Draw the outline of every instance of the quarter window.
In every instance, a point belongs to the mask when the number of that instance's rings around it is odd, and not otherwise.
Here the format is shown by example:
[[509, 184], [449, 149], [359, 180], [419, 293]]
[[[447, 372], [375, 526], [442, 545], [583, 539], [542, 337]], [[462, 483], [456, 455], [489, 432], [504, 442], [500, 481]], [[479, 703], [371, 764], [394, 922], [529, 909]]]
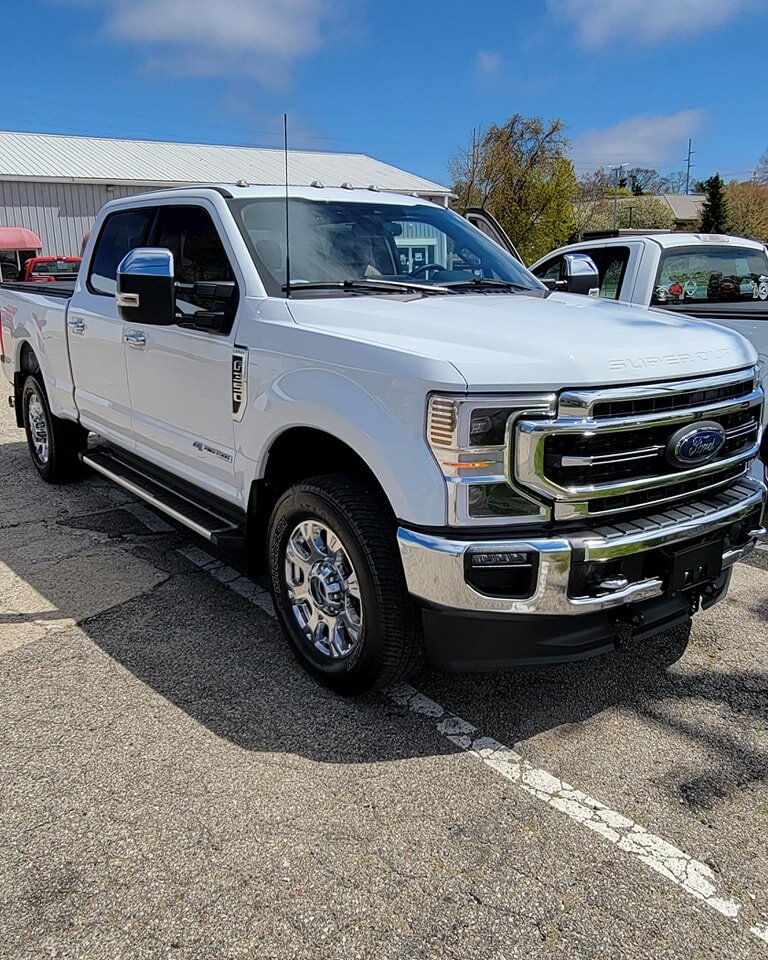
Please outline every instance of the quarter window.
[[138, 208], [114, 213], [107, 218], [97, 243], [92, 260], [87, 284], [93, 293], [114, 296], [116, 292], [116, 278], [118, 265], [130, 250], [146, 245], [149, 232], [156, 213], [156, 208]]

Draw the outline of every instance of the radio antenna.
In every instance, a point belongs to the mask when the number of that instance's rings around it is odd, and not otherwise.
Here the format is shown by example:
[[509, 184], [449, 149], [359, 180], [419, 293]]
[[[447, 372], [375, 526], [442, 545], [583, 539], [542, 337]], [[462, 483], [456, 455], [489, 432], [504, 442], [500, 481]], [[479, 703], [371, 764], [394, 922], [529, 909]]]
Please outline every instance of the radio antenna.
[[284, 113], [284, 155], [285, 177], [285, 231], [286, 253], [286, 281], [285, 285], [286, 297], [290, 299], [291, 293], [290, 250], [289, 207], [289, 163], [288, 140], [288, 130], [287, 113]]

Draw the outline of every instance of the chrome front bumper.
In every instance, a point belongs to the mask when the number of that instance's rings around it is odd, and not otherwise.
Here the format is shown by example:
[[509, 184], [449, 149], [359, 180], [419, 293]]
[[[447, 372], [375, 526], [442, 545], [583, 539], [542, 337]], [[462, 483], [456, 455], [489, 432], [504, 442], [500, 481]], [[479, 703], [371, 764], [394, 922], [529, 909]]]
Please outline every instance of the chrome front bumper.
[[[400, 527], [397, 538], [409, 592], [416, 597], [438, 607], [471, 613], [506, 615], [577, 615], [604, 610], [663, 596], [665, 588], [662, 578], [645, 579], [611, 591], [599, 591], [593, 596], [570, 596], [571, 572], [578, 556], [580, 562], [610, 561], [640, 552], [666, 547], [711, 534], [744, 520], [757, 511], [765, 501], [766, 486], [758, 481], [748, 477], [722, 493], [634, 521], [622, 522], [593, 531], [546, 539], [465, 541], [419, 533]], [[483, 595], [467, 582], [465, 574], [467, 555], [482, 550], [497, 552], [521, 552], [538, 554], [538, 572], [532, 595], [524, 599]], [[723, 569], [727, 568], [752, 551], [758, 538], [766, 537], [765, 529], [757, 525], [743, 545], [727, 550], [723, 557]]]

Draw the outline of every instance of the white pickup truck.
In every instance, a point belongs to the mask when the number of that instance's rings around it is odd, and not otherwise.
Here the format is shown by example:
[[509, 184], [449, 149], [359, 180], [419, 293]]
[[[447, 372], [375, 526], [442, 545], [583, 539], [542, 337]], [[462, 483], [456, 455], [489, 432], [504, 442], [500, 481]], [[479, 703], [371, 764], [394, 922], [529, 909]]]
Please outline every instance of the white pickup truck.
[[[515, 259], [455, 213], [419, 199], [364, 190], [248, 187], [243, 185], [171, 190], [110, 202], [97, 219], [74, 288], [0, 285], [2, 368], [11, 381], [18, 425], [25, 428], [34, 465], [46, 481], [74, 478], [84, 463], [213, 543], [247, 547], [255, 571], [268, 572], [276, 609], [291, 647], [310, 673], [340, 693], [362, 693], [404, 677], [425, 648], [433, 663], [457, 671], [578, 658], [610, 649], [623, 640], [687, 634], [692, 613], [724, 596], [733, 564], [762, 537], [766, 488], [759, 454], [763, 396], [754, 348], [733, 331], [678, 316], [548, 290]], [[567, 281], [573, 291], [585, 287], [576, 261]]]
[[533, 264], [530, 271], [547, 282], [565, 282], [563, 271], [567, 255], [589, 256], [597, 268], [598, 280], [594, 291], [599, 297], [645, 306], [652, 306], [723, 324], [738, 331], [752, 342], [760, 356], [768, 359], [768, 253], [764, 244], [749, 239], [723, 235], [664, 232], [653, 232], [645, 235], [628, 231], [622, 235], [593, 239], [558, 249]]

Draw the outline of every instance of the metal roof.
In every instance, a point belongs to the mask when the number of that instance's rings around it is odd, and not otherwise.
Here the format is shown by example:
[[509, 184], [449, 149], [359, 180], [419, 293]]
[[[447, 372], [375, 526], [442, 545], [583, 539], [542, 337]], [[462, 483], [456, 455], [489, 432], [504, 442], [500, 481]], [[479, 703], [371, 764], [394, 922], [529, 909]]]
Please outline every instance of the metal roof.
[[[37, 180], [98, 183], [152, 185], [247, 181], [254, 184], [279, 184], [284, 182], [284, 155], [281, 149], [253, 147], [95, 138], [31, 133], [0, 132], [0, 180]], [[307, 185], [318, 179], [328, 186], [338, 186], [348, 182], [357, 188], [375, 184], [384, 190], [433, 196], [449, 196], [451, 189], [361, 154], [291, 150], [289, 158], [290, 183], [294, 185]]]
[[669, 207], [676, 220], [685, 222], [690, 221], [696, 221], [701, 217], [705, 196], [700, 194], [662, 194], [660, 197]]

